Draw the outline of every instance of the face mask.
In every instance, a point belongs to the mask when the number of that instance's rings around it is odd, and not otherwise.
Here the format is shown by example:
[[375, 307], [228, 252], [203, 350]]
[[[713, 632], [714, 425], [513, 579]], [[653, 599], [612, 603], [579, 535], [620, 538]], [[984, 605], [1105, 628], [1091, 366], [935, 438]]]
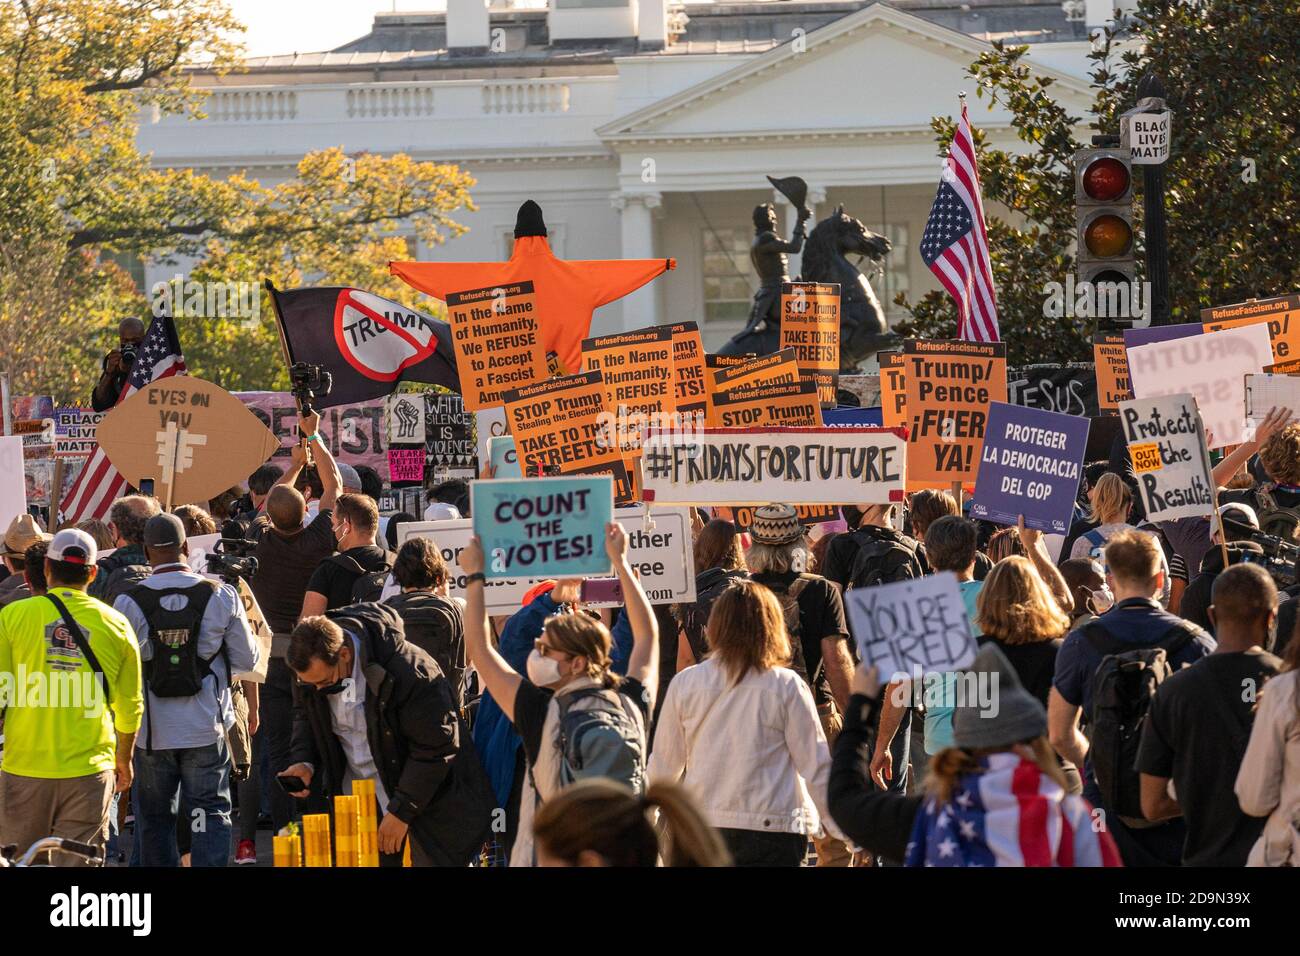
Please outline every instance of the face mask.
[[1094, 613], [1098, 615], [1102, 614], [1111, 609], [1114, 603], [1114, 597], [1108, 586], [1104, 586], [1099, 590], [1092, 590], [1090, 600]]
[[561, 672], [559, 662], [551, 658], [542, 656], [538, 649], [533, 649], [528, 657], [526, 669], [529, 680], [537, 686], [545, 687], [560, 681], [563, 676]]

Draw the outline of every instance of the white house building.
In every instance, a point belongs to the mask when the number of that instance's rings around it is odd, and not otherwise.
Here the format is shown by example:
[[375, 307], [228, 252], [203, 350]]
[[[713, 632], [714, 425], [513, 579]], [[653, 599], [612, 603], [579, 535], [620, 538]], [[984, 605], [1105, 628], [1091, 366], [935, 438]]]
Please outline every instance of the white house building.
[[415, 249], [416, 258], [487, 260], [508, 257], [516, 209], [528, 197], [542, 204], [556, 254], [564, 258], [676, 257], [678, 269], [597, 313], [594, 330], [605, 331], [687, 319], [698, 320], [711, 349], [742, 326], [756, 282], [748, 260], [753, 205], [777, 199], [764, 177], [798, 175], [808, 180], [815, 221], [838, 205], [893, 241], [894, 250], [873, 283], [882, 302], [937, 287], [916, 251], [941, 170], [930, 117], [957, 114], [959, 91], [968, 90], [972, 121], [1000, 145], [1015, 145], [1007, 113], [977, 98], [965, 70], [996, 39], [1028, 43], [1031, 68], [1054, 79], [1053, 93], [1076, 115], [1088, 116], [1088, 25], [1107, 16], [1112, 3], [1011, 0], [817, 0], [668, 4], [663, 0], [550, 0], [549, 9], [524, 9], [476, 0], [448, 0], [447, 12], [378, 14], [370, 33], [333, 51], [250, 58], [245, 72], [219, 77], [197, 70], [193, 82], [212, 89], [205, 120], [145, 117], [138, 139], [159, 166], [191, 167], [216, 175], [241, 171], [270, 183], [288, 176], [304, 152], [336, 145], [351, 153], [404, 151], [416, 158], [456, 162], [476, 177], [476, 212], [459, 215], [469, 232], [434, 249]]

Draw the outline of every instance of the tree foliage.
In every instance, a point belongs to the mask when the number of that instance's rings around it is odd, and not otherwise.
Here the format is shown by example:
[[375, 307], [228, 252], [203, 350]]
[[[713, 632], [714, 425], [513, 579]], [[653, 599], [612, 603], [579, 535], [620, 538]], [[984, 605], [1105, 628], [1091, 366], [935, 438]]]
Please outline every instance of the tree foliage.
[[[1166, 172], [1171, 321], [1195, 321], [1201, 307], [1293, 292], [1300, 284], [1300, 182], [1300, 60], [1292, 54], [1300, 44], [1300, 5], [1294, 0], [1209, 0], [1181, 3], [1141, 0], [1132, 16], [1098, 38], [1092, 54], [1093, 115], [1091, 132], [1119, 133], [1119, 115], [1137, 103], [1137, 85], [1148, 71], [1162, 79], [1173, 116], [1171, 155]], [[980, 97], [1009, 109], [1021, 148], [1016, 152], [991, 148], [976, 130], [977, 151], [985, 201], [999, 203], [1014, 213], [1014, 221], [989, 216], [989, 241], [1003, 337], [1013, 364], [1090, 358], [1089, 342], [1096, 320], [1043, 317], [1044, 283], [1061, 282], [1075, 269], [1073, 153], [1091, 141], [1075, 134], [1082, 120], [1069, 114], [1051, 96], [1052, 79], [1036, 76], [1024, 60], [1028, 47], [1009, 47], [997, 42], [969, 68]], [[920, 337], [951, 338], [956, 334], [956, 308], [946, 293], [932, 292], [914, 302], [897, 298], [911, 315], [901, 330]], [[931, 123], [944, 155], [953, 135], [954, 121], [937, 116]], [[1141, 221], [1142, 179], [1136, 176], [1139, 263], [1143, 254]]]
[[[260, 284], [267, 277], [284, 289], [303, 284], [354, 284], [398, 298], [405, 289], [387, 273], [387, 260], [410, 256], [410, 239], [433, 245], [465, 231], [452, 214], [471, 208], [472, 178], [454, 165], [416, 162], [405, 154], [347, 156], [338, 147], [305, 155], [289, 180], [268, 186], [241, 174], [218, 180], [191, 169], [156, 168], [135, 144], [141, 113], [203, 118], [204, 91], [191, 83], [190, 66], [220, 74], [238, 67], [241, 49], [232, 38], [243, 29], [220, 0], [19, 0], [0, 4], [0, 369], [9, 376], [14, 393], [52, 394], [61, 400], [88, 400], [102, 353], [114, 343], [117, 319], [129, 314], [147, 315], [154, 303], [113, 260], [131, 256], [176, 268], [189, 281]], [[256, 324], [243, 315], [234, 319], [178, 317], [178, 329], [191, 371], [232, 389], [283, 387], [287, 381], [267, 297], [261, 296]]]

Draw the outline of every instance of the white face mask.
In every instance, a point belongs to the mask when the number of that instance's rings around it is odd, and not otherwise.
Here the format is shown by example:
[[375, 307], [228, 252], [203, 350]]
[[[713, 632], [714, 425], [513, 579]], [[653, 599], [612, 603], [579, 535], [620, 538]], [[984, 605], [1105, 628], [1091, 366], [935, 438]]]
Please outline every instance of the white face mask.
[[1091, 591], [1090, 602], [1095, 614], [1100, 615], [1111, 609], [1114, 604], [1114, 596], [1108, 586], [1104, 585], [1101, 589]]
[[526, 669], [528, 678], [535, 686], [546, 687], [559, 682], [563, 678], [558, 661], [548, 657], [544, 657], [535, 647], [527, 658]]

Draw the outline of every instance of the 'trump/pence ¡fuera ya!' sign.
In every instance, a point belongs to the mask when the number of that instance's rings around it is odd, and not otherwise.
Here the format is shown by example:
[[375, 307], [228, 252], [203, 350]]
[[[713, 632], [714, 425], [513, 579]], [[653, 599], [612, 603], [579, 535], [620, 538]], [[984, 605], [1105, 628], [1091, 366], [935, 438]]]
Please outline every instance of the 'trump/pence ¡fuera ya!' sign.
[[611, 566], [604, 546], [605, 532], [613, 512], [613, 479], [607, 476], [535, 479], [477, 480], [471, 484], [471, 507], [474, 533], [479, 536], [486, 560], [485, 575], [489, 578], [548, 577], [577, 577], [608, 574]]

